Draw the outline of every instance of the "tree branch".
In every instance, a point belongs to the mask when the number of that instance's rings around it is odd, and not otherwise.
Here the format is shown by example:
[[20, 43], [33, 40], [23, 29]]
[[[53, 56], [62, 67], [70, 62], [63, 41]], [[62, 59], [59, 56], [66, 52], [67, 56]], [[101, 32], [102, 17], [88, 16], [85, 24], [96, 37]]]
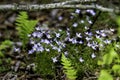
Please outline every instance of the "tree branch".
[[[32, 11], [36, 11], [46, 9], [64, 9], [68, 8], [66, 9], [70, 8], [71, 10], [71, 8], [75, 9], [73, 8], [87, 9], [95, 9], [105, 12], [107, 12], [120, 13], [120, 10], [119, 9], [115, 9], [103, 7], [99, 5], [95, 4], [89, 4], [91, 5], [84, 4], [83, 5], [81, 0], [74, 0], [72, 1], [68, 1], [56, 3], [46, 4], [12, 4], [0, 5], [0, 10], [4, 10], [2, 11], [7, 10], [7, 11], [10, 10], [21, 10]], [[75, 2], [79, 2], [79, 4], [71, 4], [69, 3], [74, 3]], [[86, 2], [88, 1], [90, 3], [89, 1], [91, 0], [83, 0], [83, 2], [87, 1]], [[92, 2], [94, 1], [96, 0], [92, 0]]]

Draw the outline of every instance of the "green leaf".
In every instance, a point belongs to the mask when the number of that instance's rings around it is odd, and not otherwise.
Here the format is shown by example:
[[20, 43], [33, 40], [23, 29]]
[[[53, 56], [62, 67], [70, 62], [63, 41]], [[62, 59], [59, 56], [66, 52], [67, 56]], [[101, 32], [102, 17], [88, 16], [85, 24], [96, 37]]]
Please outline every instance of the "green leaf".
[[0, 57], [4, 57], [4, 55], [0, 50]]
[[105, 70], [101, 70], [100, 75], [98, 79], [99, 80], [113, 80], [113, 77]]
[[99, 60], [98, 60], [97, 64], [99, 65], [103, 65], [103, 61]]
[[120, 28], [120, 16], [118, 16], [116, 20], [116, 21]]
[[113, 65], [112, 70], [113, 70], [115, 74], [119, 74], [120, 76], [120, 65]]
[[70, 60], [65, 57], [63, 53], [61, 59], [63, 65], [64, 71], [67, 76], [67, 78], [71, 80], [75, 80], [76, 78], [76, 71], [72, 66]]
[[112, 63], [113, 57], [109, 54], [105, 54], [103, 57], [103, 65], [106, 64], [108, 65]]
[[27, 12], [23, 11], [21, 12], [20, 12], [17, 19], [16, 20], [16, 24], [17, 28], [16, 29], [18, 30], [19, 36], [23, 44], [23, 48], [24, 48], [26, 44], [27, 44], [29, 40], [28, 41], [29, 37], [28, 39], [28, 34], [31, 34], [35, 29], [35, 25], [36, 25], [38, 21], [36, 20], [28, 20], [28, 17]]
[[118, 16], [116, 20], [117, 23], [119, 27], [118, 28], [118, 35], [120, 35], [120, 16]]
[[117, 58], [118, 56], [118, 55], [114, 49], [113, 47], [110, 51], [110, 55], [114, 58]]
[[12, 45], [12, 42], [10, 40], [6, 40], [2, 42], [0, 46], [0, 50], [6, 49], [8, 47]]
[[103, 57], [103, 65], [106, 64], [108, 65], [112, 63], [113, 59], [118, 57], [118, 55], [115, 51], [114, 48], [111, 48], [109, 53], [105, 54]]

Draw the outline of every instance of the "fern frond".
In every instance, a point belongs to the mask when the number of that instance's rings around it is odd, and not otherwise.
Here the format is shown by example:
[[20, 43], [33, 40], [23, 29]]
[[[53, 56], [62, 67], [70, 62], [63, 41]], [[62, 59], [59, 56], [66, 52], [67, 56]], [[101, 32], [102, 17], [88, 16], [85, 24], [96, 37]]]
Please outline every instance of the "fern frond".
[[2, 52], [2, 50], [4, 50], [9, 47], [11, 47], [13, 43], [11, 42], [13, 41], [7, 40], [3, 41], [0, 45], [0, 58], [5, 56], [4, 55]]
[[5, 49], [13, 44], [10, 40], [5, 40], [5, 41], [1, 43], [0, 48], [0, 50], [4, 50]]
[[16, 24], [19, 35], [21, 40], [23, 44], [23, 47], [26, 47], [24, 46], [28, 43], [29, 37], [28, 39], [28, 34], [29, 34], [33, 32], [35, 28], [34, 28], [38, 21], [36, 20], [28, 20], [28, 17], [27, 12], [23, 11], [21, 13], [20, 11], [20, 15], [19, 13], [17, 20], [16, 18]]
[[62, 54], [62, 58], [61, 59], [64, 70], [64, 71], [66, 75], [69, 80], [75, 80], [76, 78], [76, 71], [73, 67], [69, 59], [68, 59], [63, 55], [65, 54]]

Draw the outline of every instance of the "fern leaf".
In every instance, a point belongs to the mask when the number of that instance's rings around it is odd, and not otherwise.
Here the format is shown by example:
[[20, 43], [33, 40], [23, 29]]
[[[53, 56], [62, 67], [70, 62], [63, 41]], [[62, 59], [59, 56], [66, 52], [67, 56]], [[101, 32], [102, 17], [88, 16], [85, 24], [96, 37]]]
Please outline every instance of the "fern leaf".
[[28, 39], [28, 34], [31, 34], [33, 32], [35, 28], [34, 28], [38, 21], [36, 20], [28, 20], [28, 17], [27, 12], [23, 11], [21, 13], [20, 11], [20, 15], [19, 13], [17, 20], [16, 18], [16, 24], [17, 28], [15, 29], [17, 29], [21, 40], [23, 44], [23, 47], [26, 47], [24, 46], [28, 43], [29, 37]]
[[62, 58], [61, 59], [64, 70], [65, 74], [66, 74], [68, 79], [73, 80], [77, 79], [76, 78], [76, 71], [72, 66], [71, 62], [63, 55], [65, 54], [62, 54]]
[[13, 44], [10, 40], [5, 40], [5, 41], [1, 43], [0, 47], [0, 51], [1, 50], [5, 49]]

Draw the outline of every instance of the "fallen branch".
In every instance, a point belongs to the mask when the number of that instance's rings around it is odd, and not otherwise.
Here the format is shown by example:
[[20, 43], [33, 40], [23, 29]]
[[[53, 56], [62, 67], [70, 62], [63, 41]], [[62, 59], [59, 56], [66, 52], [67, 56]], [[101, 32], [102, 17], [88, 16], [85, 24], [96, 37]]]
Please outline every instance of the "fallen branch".
[[[80, 0], [74, 0], [72, 1], [68, 1], [56, 3], [46, 4], [12, 4], [0, 5], [0, 10], [4, 11], [13, 10], [21, 10], [32, 11], [36, 11], [46, 9], [69, 9], [67, 8], [72, 9], [78, 8], [81, 9], [95, 9], [105, 12], [120, 13], [120, 10], [118, 9], [108, 8], [100, 6], [101, 5], [93, 4], [88, 5], [86, 4], [82, 4], [82, 0], [81, 3]], [[75, 2], [79, 2], [79, 4], [71, 4], [69, 3], [74, 3]], [[86, 0], [83, 0], [85, 3]], [[89, 0], [87, 1], [89, 2], [90, 3], [89, 1], [91, 1]], [[94, 1], [96, 0], [92, 0]]]

